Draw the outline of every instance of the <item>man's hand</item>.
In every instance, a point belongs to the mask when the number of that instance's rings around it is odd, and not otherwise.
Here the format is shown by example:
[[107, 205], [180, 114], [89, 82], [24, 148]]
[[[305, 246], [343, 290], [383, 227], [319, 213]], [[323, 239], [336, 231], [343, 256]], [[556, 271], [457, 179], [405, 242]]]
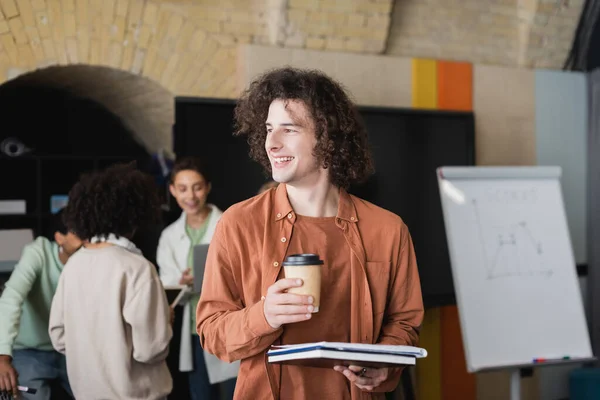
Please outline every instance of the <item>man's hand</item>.
[[348, 367], [342, 366], [335, 366], [334, 370], [339, 372], [346, 376], [348, 380], [356, 385], [360, 389], [366, 391], [372, 391], [388, 378], [389, 372], [389, 368], [365, 368], [358, 366], [352, 365]]
[[191, 274], [191, 269], [189, 268], [185, 270], [182, 275], [179, 282], [180, 285], [188, 285], [188, 286], [193, 284], [194, 278]]
[[311, 314], [314, 308], [312, 296], [301, 295], [286, 293], [286, 289], [302, 286], [303, 282], [299, 279], [281, 279], [269, 287], [264, 302], [264, 312], [266, 320], [272, 328], [277, 329], [284, 324], [293, 323], [307, 320], [311, 318]]
[[12, 358], [7, 355], [0, 355], [0, 392], [11, 392], [13, 397], [18, 398], [19, 394], [17, 380], [18, 374], [12, 365]]

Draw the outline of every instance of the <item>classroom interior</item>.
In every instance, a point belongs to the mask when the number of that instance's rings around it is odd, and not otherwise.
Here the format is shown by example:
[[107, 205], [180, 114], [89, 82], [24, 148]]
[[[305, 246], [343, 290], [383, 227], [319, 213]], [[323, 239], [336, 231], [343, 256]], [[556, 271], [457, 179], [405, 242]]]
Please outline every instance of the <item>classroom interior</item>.
[[[47, 229], [54, 202], [62, 200], [81, 173], [132, 160], [155, 177], [163, 200], [163, 225], [134, 239], [149, 260], [156, 262], [156, 247], [161, 230], [181, 213], [169, 192], [165, 168], [176, 156], [193, 155], [207, 160], [214, 174], [210, 201], [222, 209], [254, 195], [266, 180], [259, 166], [248, 158], [246, 140], [231, 136], [235, 99], [257, 75], [269, 69], [288, 65], [321, 70], [341, 82], [351, 93], [368, 128], [377, 172], [368, 182], [350, 191], [402, 216], [413, 234], [426, 308], [419, 346], [427, 349], [429, 356], [407, 370], [400, 386], [388, 399], [449, 400], [497, 400], [510, 398], [510, 371], [503, 370], [468, 372], [461, 326], [436, 175], [439, 166], [560, 166], [562, 171], [560, 182], [578, 282], [594, 355], [600, 345], [600, 264], [600, 123], [600, 74], [596, 69], [600, 64], [596, 46], [600, 46], [600, 1], [590, 0], [110, 0], [4, 0], [0, 2], [0, 201], [25, 200], [24, 212], [0, 212], [0, 230], [31, 228], [35, 235], [52, 235]], [[521, 399], [528, 400], [583, 400], [580, 385], [600, 385], [600, 374], [593, 363], [521, 368]], [[185, 391], [178, 392], [177, 354], [169, 355], [175, 386], [171, 399], [186, 399]], [[0, 271], [0, 285], [8, 279], [11, 271]]]

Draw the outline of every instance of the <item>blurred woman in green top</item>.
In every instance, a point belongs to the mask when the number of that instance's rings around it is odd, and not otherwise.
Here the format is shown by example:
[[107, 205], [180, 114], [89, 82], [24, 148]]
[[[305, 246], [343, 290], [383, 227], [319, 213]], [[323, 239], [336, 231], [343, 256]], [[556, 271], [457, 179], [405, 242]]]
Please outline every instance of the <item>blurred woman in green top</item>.
[[0, 392], [4, 391], [18, 394], [17, 385], [25, 386], [37, 389], [37, 394], [20, 394], [21, 398], [47, 400], [51, 398], [51, 382], [56, 381], [71, 395], [71, 391], [67, 376], [65, 357], [54, 350], [48, 333], [49, 315], [53, 297], [64, 265], [67, 261], [82, 245], [82, 241], [62, 224], [62, 210], [53, 216], [54, 242], [40, 236], [31, 243], [24, 247], [21, 257], [7, 282], [0, 298]]
[[[157, 262], [161, 279], [165, 286], [178, 285], [193, 285], [193, 246], [210, 243], [217, 223], [223, 213], [217, 207], [206, 202], [211, 189], [211, 182], [206, 168], [198, 158], [188, 157], [176, 161], [171, 172], [170, 191], [183, 211], [179, 218], [162, 232], [157, 251]], [[195, 316], [199, 295], [195, 295], [184, 305], [179, 362], [179, 371], [188, 372], [191, 400], [219, 399], [219, 385], [224, 392], [225, 398], [232, 399], [240, 362], [227, 363], [206, 352], [201, 348], [196, 329]]]

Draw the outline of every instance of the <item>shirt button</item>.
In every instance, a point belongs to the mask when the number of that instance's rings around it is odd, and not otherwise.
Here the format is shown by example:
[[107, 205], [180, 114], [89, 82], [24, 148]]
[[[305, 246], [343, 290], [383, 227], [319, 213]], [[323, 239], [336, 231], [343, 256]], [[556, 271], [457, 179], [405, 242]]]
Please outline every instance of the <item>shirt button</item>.
[[278, 267], [279, 265], [279, 263], [278, 262], [274, 262], [273, 265], [274, 267]]
[[281, 242], [286, 242], [286, 238], [284, 237], [282, 237], [281, 240]]
[[280, 218], [281, 217], [281, 213], [277, 213], [277, 218]]
[[353, 217], [349, 218], [353, 221], [356, 219]]
[[290, 219], [292, 218], [292, 213], [290, 213], [286, 216]]

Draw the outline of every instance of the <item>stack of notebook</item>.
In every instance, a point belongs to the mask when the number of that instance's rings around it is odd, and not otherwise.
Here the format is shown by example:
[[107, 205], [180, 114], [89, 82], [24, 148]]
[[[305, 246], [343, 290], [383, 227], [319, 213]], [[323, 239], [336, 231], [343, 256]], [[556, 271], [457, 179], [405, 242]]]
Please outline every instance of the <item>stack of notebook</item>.
[[378, 368], [385, 367], [396, 367], [400, 365], [416, 365], [416, 358], [422, 358], [427, 356], [427, 351], [421, 348], [409, 346], [348, 343], [319, 342], [288, 345], [272, 346], [267, 354], [269, 362], [316, 367], [331, 368], [336, 365], [355, 365]]

